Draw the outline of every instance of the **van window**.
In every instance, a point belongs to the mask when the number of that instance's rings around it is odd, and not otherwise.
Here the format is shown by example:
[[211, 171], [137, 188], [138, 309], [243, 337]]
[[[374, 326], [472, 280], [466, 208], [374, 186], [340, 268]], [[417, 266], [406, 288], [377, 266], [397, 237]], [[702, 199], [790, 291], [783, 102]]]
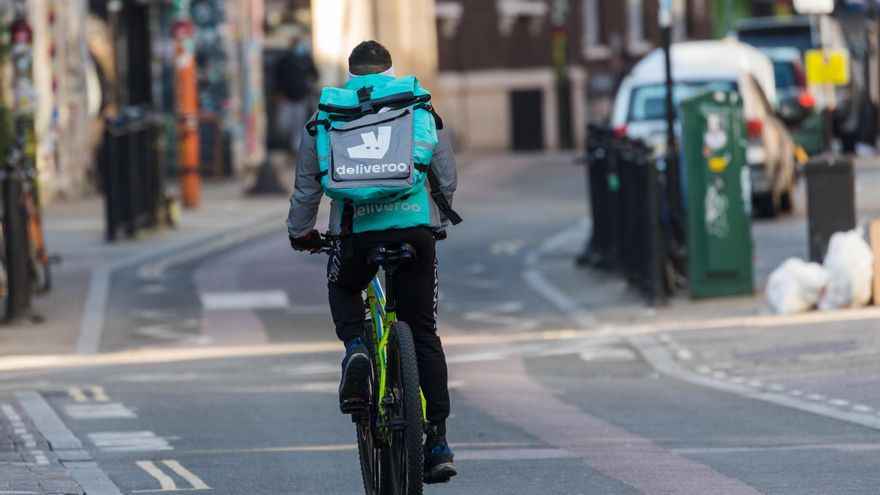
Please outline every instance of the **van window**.
[[[666, 94], [666, 88], [662, 83], [633, 87], [627, 122], [637, 122], [655, 120], [665, 120], [666, 116], [665, 100]], [[686, 82], [676, 83], [673, 88], [673, 103], [676, 108], [680, 105], [681, 101], [708, 91], [737, 91], [737, 82], [726, 80], [718, 80], [716, 81]]]

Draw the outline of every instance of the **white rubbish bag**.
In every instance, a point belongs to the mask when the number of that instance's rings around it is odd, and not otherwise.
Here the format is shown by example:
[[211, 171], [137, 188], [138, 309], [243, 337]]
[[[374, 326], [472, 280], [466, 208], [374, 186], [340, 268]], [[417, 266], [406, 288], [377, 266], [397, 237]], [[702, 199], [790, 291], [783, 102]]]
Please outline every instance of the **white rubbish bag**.
[[824, 262], [824, 267], [830, 274], [829, 284], [819, 303], [819, 309], [824, 311], [834, 309], [865, 306], [870, 303], [872, 292], [873, 264], [873, 253], [870, 246], [865, 240], [861, 228], [852, 231], [835, 233], [830, 239], [829, 246]]
[[811, 310], [819, 301], [829, 282], [829, 274], [821, 264], [806, 262], [798, 258], [789, 258], [770, 274], [766, 291], [768, 300], [774, 311], [781, 314], [790, 314], [803, 312]]

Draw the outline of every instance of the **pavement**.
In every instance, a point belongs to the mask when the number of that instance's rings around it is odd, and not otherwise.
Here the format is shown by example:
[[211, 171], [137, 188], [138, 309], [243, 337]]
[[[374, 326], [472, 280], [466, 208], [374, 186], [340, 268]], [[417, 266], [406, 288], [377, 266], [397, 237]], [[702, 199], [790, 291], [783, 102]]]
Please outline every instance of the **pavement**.
[[[587, 235], [583, 174], [571, 154], [462, 155], [456, 207], [466, 218], [439, 247], [441, 287], [440, 330], [448, 356], [453, 407], [448, 430], [461, 475], [448, 485], [428, 487], [424, 493], [792, 494], [875, 494], [880, 482], [880, 398], [877, 391], [880, 314], [875, 308], [791, 317], [770, 316], [760, 295], [694, 303], [682, 297], [663, 307], [650, 308], [613, 275], [573, 268], [573, 256], [582, 249]], [[325, 258], [291, 253], [283, 233], [286, 198], [242, 199], [240, 184], [206, 185], [204, 209], [186, 215], [179, 230], [149, 233], [136, 242], [104, 245], [97, 203], [58, 204], [46, 214], [50, 249], [62, 256], [55, 292], [36, 303], [45, 320], [2, 329], [5, 356], [0, 359], [0, 492], [102, 494], [198, 491], [225, 494], [299, 494], [360, 493], [359, 473], [351, 421], [335, 412], [341, 347], [333, 336], [323, 291]], [[795, 215], [754, 225], [757, 281], [787, 256], [807, 253], [802, 199]], [[858, 165], [860, 210], [866, 218], [880, 211], [873, 194], [880, 169], [869, 162]], [[62, 487], [53, 492], [39, 484], [55, 480]]]

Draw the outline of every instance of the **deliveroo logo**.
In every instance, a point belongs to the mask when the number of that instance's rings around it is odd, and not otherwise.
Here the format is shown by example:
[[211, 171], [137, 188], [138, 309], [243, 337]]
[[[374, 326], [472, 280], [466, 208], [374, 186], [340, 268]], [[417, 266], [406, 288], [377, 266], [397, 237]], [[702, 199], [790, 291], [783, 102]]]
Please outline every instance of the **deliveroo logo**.
[[369, 132], [360, 134], [364, 144], [347, 148], [350, 159], [380, 159], [384, 158], [390, 147], [391, 131], [391, 126], [382, 126], [377, 129], [377, 132]]

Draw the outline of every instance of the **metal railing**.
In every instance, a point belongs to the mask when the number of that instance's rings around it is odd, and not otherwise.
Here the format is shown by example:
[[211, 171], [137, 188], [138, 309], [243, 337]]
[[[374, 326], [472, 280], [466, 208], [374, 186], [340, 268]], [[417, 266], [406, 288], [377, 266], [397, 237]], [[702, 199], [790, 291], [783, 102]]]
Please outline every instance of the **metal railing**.
[[643, 142], [618, 136], [609, 128], [591, 124], [588, 128], [587, 151], [587, 178], [593, 229], [591, 237], [584, 252], [578, 260], [579, 264], [617, 271], [641, 291], [649, 304], [663, 303], [675, 285], [674, 264], [670, 261], [668, 231], [663, 224], [664, 190], [662, 173], [658, 171], [658, 162], [653, 156], [651, 148]]
[[130, 238], [135, 236], [140, 229], [156, 227], [165, 223], [166, 203], [164, 185], [164, 171], [159, 157], [157, 141], [159, 130], [159, 121], [143, 107], [131, 107], [107, 120], [103, 141], [98, 158], [105, 201], [106, 229], [105, 233], [107, 241], [115, 241], [120, 231]]

